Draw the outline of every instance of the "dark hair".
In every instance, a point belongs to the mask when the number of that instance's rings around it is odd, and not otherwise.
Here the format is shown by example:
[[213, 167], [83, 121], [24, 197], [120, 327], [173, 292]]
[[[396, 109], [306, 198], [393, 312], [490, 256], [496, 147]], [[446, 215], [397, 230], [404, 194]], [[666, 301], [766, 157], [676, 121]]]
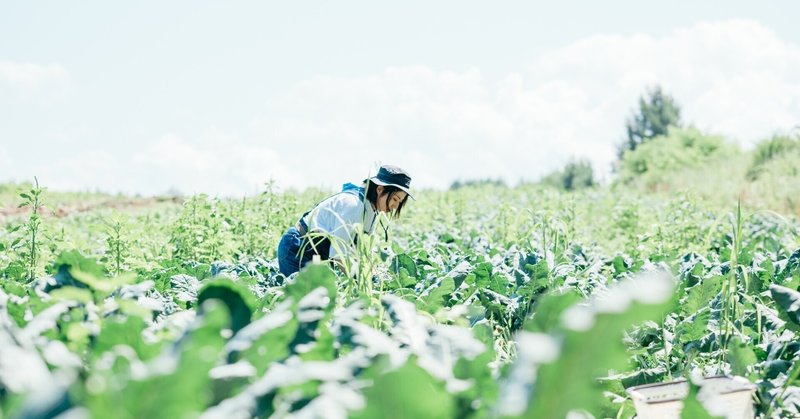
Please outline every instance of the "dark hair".
[[[366, 184], [366, 199], [370, 202], [377, 208], [377, 201], [378, 199], [377, 186], [383, 186], [383, 191], [386, 197], [385, 200], [386, 207], [388, 208], [388, 204], [392, 197], [399, 192], [404, 192], [399, 187], [391, 185], [379, 185], [370, 180]], [[406, 197], [401, 201], [396, 210], [393, 211], [389, 214], [391, 218], [399, 218], [402, 210], [409, 196], [407, 194]]]

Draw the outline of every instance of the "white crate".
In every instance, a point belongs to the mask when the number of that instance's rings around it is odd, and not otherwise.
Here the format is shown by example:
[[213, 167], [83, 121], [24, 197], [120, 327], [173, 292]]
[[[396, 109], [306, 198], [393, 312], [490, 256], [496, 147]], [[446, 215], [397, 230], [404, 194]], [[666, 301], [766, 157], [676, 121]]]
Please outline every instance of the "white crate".
[[[701, 379], [698, 383], [700, 387], [698, 394], [698, 399], [711, 414], [717, 416], [722, 416], [728, 419], [752, 419], [754, 415], [752, 396], [757, 387], [742, 377], [715, 376]], [[678, 419], [683, 406], [683, 399], [688, 395], [689, 385], [685, 379], [675, 381], [655, 384], [650, 384], [632, 387], [626, 390], [632, 399], [639, 418], [646, 419]]]

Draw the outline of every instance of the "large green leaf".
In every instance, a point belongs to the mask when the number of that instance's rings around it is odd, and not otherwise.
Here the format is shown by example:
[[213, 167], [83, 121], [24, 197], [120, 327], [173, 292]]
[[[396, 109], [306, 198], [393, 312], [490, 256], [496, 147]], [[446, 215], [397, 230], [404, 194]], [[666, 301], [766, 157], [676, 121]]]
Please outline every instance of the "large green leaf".
[[618, 370], [626, 367], [627, 353], [621, 342], [623, 331], [634, 324], [647, 320], [657, 319], [662, 309], [643, 306], [633, 306], [623, 314], [604, 313], [596, 317], [594, 326], [588, 331], [567, 333], [561, 355], [556, 362], [542, 365], [537, 375], [537, 383], [526, 414], [529, 417], [565, 417], [570, 410], [583, 409], [593, 412], [602, 404], [601, 390], [595, 379], [614, 369]]
[[579, 302], [581, 299], [579, 292], [571, 290], [545, 295], [534, 304], [532, 317], [526, 322], [524, 326], [527, 331], [542, 333], [547, 333], [558, 327], [561, 316], [565, 310]]
[[433, 314], [441, 308], [449, 305], [448, 303], [455, 289], [455, 283], [453, 278], [449, 277], [444, 277], [430, 288], [428, 294], [422, 298], [418, 299], [416, 304], [419, 309], [427, 312]]
[[156, 355], [161, 346], [155, 344], [151, 345], [146, 343], [142, 337], [142, 332], [147, 326], [146, 322], [139, 317], [132, 316], [125, 318], [110, 318], [105, 321], [100, 332], [93, 341], [92, 350], [93, 358], [98, 359], [107, 351], [111, 351], [116, 345], [126, 345], [131, 347], [136, 353], [139, 359], [146, 360], [150, 359]]
[[317, 264], [310, 264], [298, 274], [293, 283], [289, 284], [285, 287], [285, 292], [288, 297], [293, 299], [296, 303], [317, 288], [322, 287], [327, 291], [327, 295], [329, 299], [329, 307], [335, 304], [337, 285], [337, 277], [327, 265]]
[[688, 316], [688, 315], [692, 315], [709, 305], [710, 301], [721, 292], [723, 277], [719, 276], [713, 276], [704, 279], [700, 283], [689, 289], [687, 298], [680, 307], [681, 312]]
[[408, 287], [414, 287], [417, 281], [417, 268], [413, 258], [406, 254], [399, 254], [393, 258], [390, 268], [395, 275], [396, 280], [390, 281], [389, 286], [395, 286], [399, 288]]
[[99, 301], [125, 285], [131, 284], [136, 281], [136, 275], [131, 273], [126, 273], [113, 278], [104, 278], [91, 273], [82, 271], [76, 268], [71, 268], [69, 272], [70, 277], [79, 283], [89, 287], [97, 297], [95, 299]]
[[798, 248], [788, 257], [785, 264], [783, 269], [778, 274], [777, 278], [781, 280], [785, 280], [791, 277], [800, 277], [800, 248]]
[[71, 269], [76, 269], [83, 272], [88, 273], [97, 277], [103, 277], [106, 273], [101, 265], [93, 258], [84, 256], [79, 252], [75, 250], [70, 251], [65, 251], [59, 254], [59, 255], [53, 263], [51, 267], [52, 273], [57, 274], [68, 271]]
[[255, 367], [256, 371], [259, 376], [267, 370], [272, 362], [284, 359], [289, 355], [290, 351], [289, 345], [295, 337], [298, 329], [298, 323], [291, 309], [291, 303], [287, 302], [278, 306], [271, 312], [247, 325], [232, 337], [225, 347], [225, 351], [228, 357], [228, 362], [232, 363], [241, 360], [246, 360]]
[[[584, 410], [594, 413], [599, 412], [604, 404], [603, 389], [597, 378], [607, 375], [609, 370], [621, 370], [625, 368], [628, 355], [622, 343], [623, 332], [635, 324], [648, 320], [659, 319], [671, 300], [671, 283], [668, 278], [654, 277], [618, 284], [587, 306], [573, 306], [562, 313], [560, 319], [563, 326], [546, 335], [523, 332], [519, 334], [518, 359], [511, 370], [509, 380], [505, 390], [507, 405], [500, 401], [502, 413], [507, 416], [524, 417], [563, 418], [572, 410]], [[519, 399], [521, 393], [527, 393], [527, 401]]]
[[336, 303], [337, 294], [336, 289], [336, 276], [331, 269], [324, 265], [312, 265], [301, 271], [294, 283], [287, 285], [286, 292], [287, 298], [291, 299], [297, 321], [297, 331], [289, 346], [292, 352], [303, 354], [304, 359], [329, 359], [333, 357], [333, 339], [325, 326], [330, 321], [332, 310]]
[[203, 314], [198, 317], [194, 327], [172, 346], [165, 348], [161, 355], [142, 365], [133, 351], [117, 345], [109, 356], [95, 362], [87, 382], [87, 405], [92, 417], [137, 418], [145, 417], [164, 418], [180, 418], [197, 416], [206, 408], [212, 397], [209, 372], [220, 360], [224, 341], [222, 331], [229, 326], [230, 317], [225, 305], [215, 300], [204, 302], [202, 308]]
[[687, 318], [676, 326], [676, 333], [678, 340], [682, 343], [686, 343], [700, 339], [708, 333], [707, 327], [710, 319], [711, 314], [710, 310], [705, 309]]
[[234, 334], [250, 323], [254, 307], [256, 306], [256, 301], [252, 293], [244, 286], [226, 278], [219, 278], [209, 281], [199, 290], [197, 303], [201, 308], [204, 301], [215, 299], [222, 301], [227, 307], [231, 315], [231, 329]]
[[742, 341], [737, 337], [734, 337], [729, 344], [728, 360], [731, 365], [731, 372], [733, 375], [744, 376], [749, 376], [749, 368], [756, 364], [758, 360], [752, 348], [746, 343]]
[[373, 380], [372, 385], [363, 391], [366, 398], [366, 405], [364, 409], [353, 413], [352, 418], [370, 418], [389, 417], [401, 419], [444, 418], [453, 417], [455, 404], [453, 396], [446, 391], [444, 384], [436, 380], [422, 368], [416, 365], [415, 361], [411, 359], [403, 366], [393, 371], [378, 376]]
[[683, 407], [681, 411], [681, 419], [722, 419], [718, 417], [710, 415], [703, 405], [700, 402], [697, 398], [699, 390], [699, 386], [689, 382], [689, 392], [687, 396], [683, 401]]
[[790, 321], [796, 330], [800, 325], [800, 292], [794, 290], [789, 288], [774, 284], [771, 284], [769, 289], [772, 297], [779, 308], [780, 308], [781, 318]]

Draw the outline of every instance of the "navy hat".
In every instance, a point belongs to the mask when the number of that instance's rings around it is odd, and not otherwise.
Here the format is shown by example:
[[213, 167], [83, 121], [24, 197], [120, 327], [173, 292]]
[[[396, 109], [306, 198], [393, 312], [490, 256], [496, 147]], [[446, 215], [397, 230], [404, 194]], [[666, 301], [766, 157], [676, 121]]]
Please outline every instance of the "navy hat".
[[380, 167], [377, 175], [365, 180], [365, 181], [370, 180], [377, 185], [390, 186], [395, 186], [407, 193], [410, 198], [415, 199], [410, 192], [410, 185], [411, 179], [408, 173], [399, 167], [390, 165], [384, 165]]

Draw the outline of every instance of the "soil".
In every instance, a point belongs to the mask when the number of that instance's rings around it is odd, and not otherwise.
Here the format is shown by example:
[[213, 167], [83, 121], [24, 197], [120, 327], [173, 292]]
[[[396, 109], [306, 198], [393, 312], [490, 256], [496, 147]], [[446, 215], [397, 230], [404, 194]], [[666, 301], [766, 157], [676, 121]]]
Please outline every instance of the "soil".
[[[151, 198], [143, 198], [117, 199], [103, 201], [86, 204], [81, 203], [57, 204], [53, 207], [45, 206], [38, 208], [38, 213], [44, 218], [50, 217], [63, 218], [73, 214], [86, 212], [98, 209], [108, 209], [127, 210], [147, 207], [162, 203], [173, 203], [178, 204], [183, 202], [185, 198], [179, 197], [155, 197]], [[24, 216], [30, 213], [30, 208], [26, 207], [21, 208], [10, 206], [11, 207], [0, 208], [0, 221], [10, 218]]]

